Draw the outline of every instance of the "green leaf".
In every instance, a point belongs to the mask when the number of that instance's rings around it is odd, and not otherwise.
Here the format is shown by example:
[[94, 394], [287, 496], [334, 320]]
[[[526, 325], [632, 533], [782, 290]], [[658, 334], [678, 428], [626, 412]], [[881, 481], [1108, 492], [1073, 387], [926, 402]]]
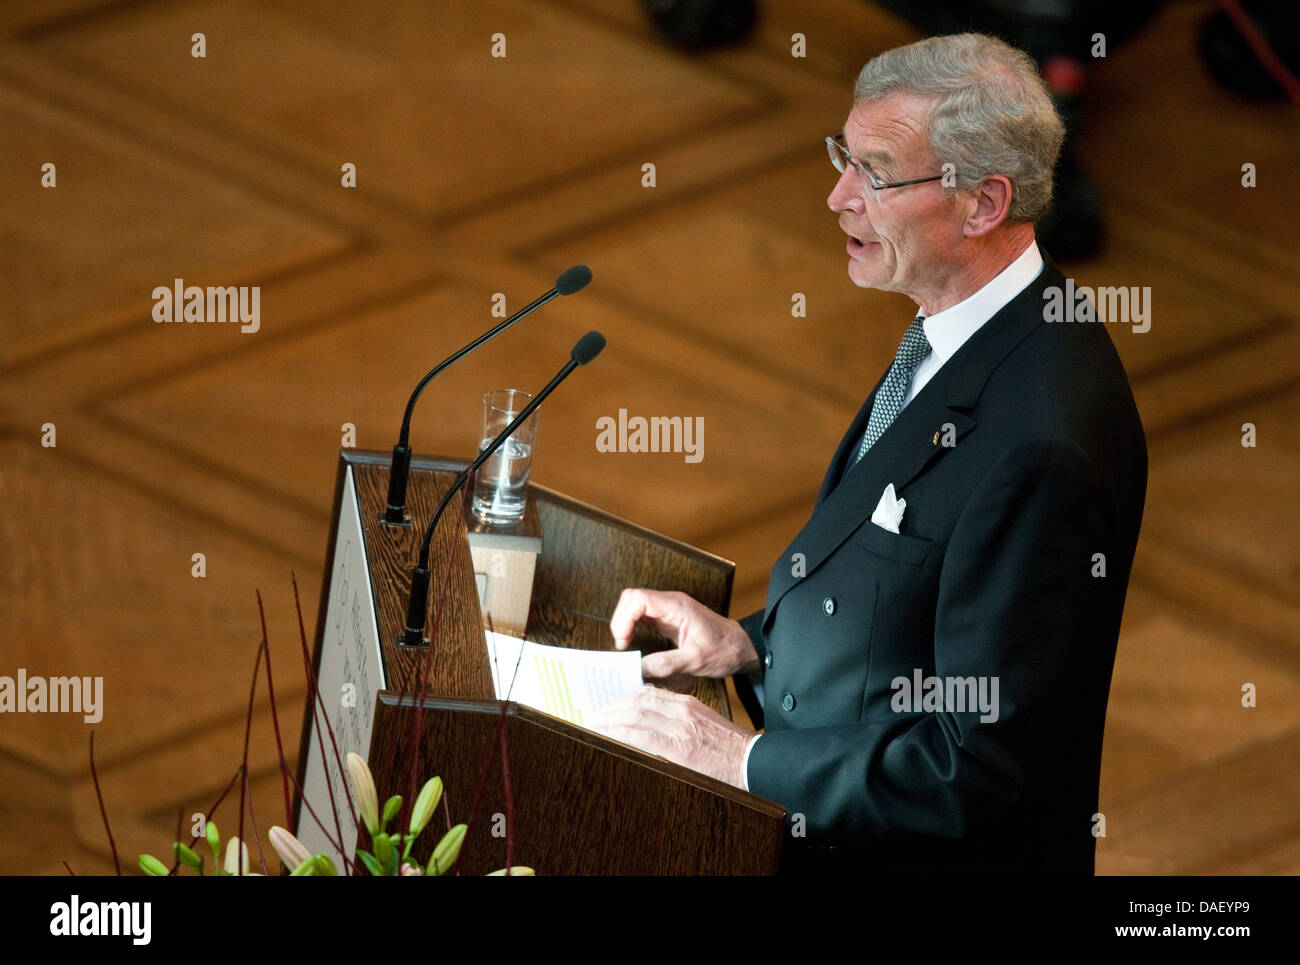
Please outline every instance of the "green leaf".
[[372, 876], [384, 876], [385, 872], [383, 867], [375, 857], [365, 850], [358, 849], [357, 856]]
[[394, 795], [385, 802], [383, 809], [381, 823], [381, 829], [386, 830], [388, 824], [396, 815], [401, 808], [403, 799], [400, 795]]
[[317, 876], [337, 876], [337, 870], [331, 859], [327, 855], [323, 854], [316, 854], [312, 859], [315, 865], [315, 872]]
[[200, 875], [203, 875], [203, 862], [201, 858], [187, 846], [179, 842], [173, 844], [174, 851], [180, 862], [193, 870]]
[[141, 854], [138, 859], [140, 867], [147, 875], [154, 876], [168, 876], [169, 872], [167, 867], [154, 857], [147, 854]]
[[431, 875], [439, 875], [444, 874], [453, 866], [459, 855], [468, 826], [464, 824], [458, 824], [448, 831], [436, 847], [430, 859], [426, 874]]
[[316, 867], [314, 857], [310, 857], [305, 859], [296, 867], [292, 871], [290, 876], [316, 876]]

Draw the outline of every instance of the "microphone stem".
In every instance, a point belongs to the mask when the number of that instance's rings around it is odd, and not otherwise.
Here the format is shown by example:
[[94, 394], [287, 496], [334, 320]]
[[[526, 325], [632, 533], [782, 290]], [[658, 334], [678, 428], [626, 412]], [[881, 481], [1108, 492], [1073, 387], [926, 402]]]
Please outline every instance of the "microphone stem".
[[415, 404], [426, 385], [442, 370], [453, 364], [527, 315], [559, 295], [559, 288], [553, 288], [548, 292], [542, 295], [497, 326], [482, 335], [440, 363], [422, 378], [413, 391], [408, 401], [404, 414], [398, 446], [408, 446], [410, 429]]
[[467, 479], [497, 450], [546, 398], [579, 364], [576, 360], [570, 359], [545, 387], [534, 397], [506, 428], [496, 437], [458, 477], [441, 499], [426, 529], [419, 559], [419, 568], [428, 569], [432, 540], [437, 523], [450, 500], [464, 485]]

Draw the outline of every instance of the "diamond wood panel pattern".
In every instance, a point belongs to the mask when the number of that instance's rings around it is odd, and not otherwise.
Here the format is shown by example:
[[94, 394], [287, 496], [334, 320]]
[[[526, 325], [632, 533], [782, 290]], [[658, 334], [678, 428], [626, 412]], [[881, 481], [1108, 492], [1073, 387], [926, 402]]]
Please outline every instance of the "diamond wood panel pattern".
[[[17, 525], [6, 536], [6, 554], [21, 546], [23, 564], [4, 585], [3, 630], [6, 662], [25, 667], [30, 675], [53, 676], [73, 667], [78, 675], [103, 675], [105, 722], [97, 743], [104, 760], [120, 757], [202, 726], [203, 721], [220, 718], [247, 699], [247, 686], [260, 636], [255, 590], [262, 589], [278, 676], [289, 694], [303, 689], [302, 663], [290, 583], [291, 565], [281, 557], [248, 547], [238, 537], [166, 500], [85, 468], [72, 444], [44, 450], [11, 438], [4, 441], [6, 511], [12, 511]], [[4, 717], [0, 745], [20, 756], [38, 760], [53, 749], [60, 766], [79, 766], [86, 731], [66, 715], [17, 714]], [[317, 573], [299, 579], [304, 599], [314, 601], [320, 592]], [[206, 577], [192, 577], [194, 553], [205, 555]]]
[[[37, 353], [105, 334], [102, 319], [94, 310], [108, 303], [147, 300], [154, 287], [179, 276], [194, 284], [251, 284], [340, 249], [343, 240], [337, 233], [269, 205], [239, 187], [211, 179], [168, 158], [142, 152], [130, 140], [12, 86], [0, 83], [0, 128], [6, 131], [6, 149], [0, 153], [0, 178], [7, 185], [37, 188], [13, 191], [0, 209], [0, 256], [7, 268], [0, 278], [0, 298], [6, 306], [0, 326], [0, 359], [11, 364]], [[52, 190], [38, 189], [41, 165], [54, 162], [58, 186]]]
[[[473, 452], [477, 444], [477, 400], [499, 380], [499, 356], [507, 343], [514, 354], [511, 381], [538, 390], [567, 359], [570, 347], [585, 330], [598, 327], [610, 341], [599, 362], [574, 374], [541, 412], [533, 476], [538, 482], [665, 532], [689, 534], [697, 518], [738, 523], [752, 513], [754, 479], [768, 480], [764, 504], [819, 475], [840, 431], [821, 417], [826, 406], [800, 400], [798, 391], [761, 372], [723, 382], [703, 375], [737, 368], [726, 357], [604, 306], [595, 292], [555, 303], [509, 333], [508, 340], [441, 374], [414, 426], [413, 437], [425, 452]], [[325, 511], [331, 494], [332, 461], [304, 456], [337, 448], [343, 422], [356, 424], [359, 446], [390, 449], [408, 390], [427, 362], [489, 326], [490, 289], [458, 282], [280, 344], [268, 343], [254, 358], [238, 357], [107, 404], [109, 414], [141, 433], [170, 442], [212, 464], [256, 474], [261, 483]], [[597, 419], [624, 408], [632, 415], [704, 418], [702, 460], [691, 464], [684, 453], [601, 453], [595, 448]], [[772, 432], [788, 433], [790, 445], [753, 452], [746, 442]], [[540, 273], [508, 303], [516, 308], [553, 281]], [[254, 464], [243, 466], [249, 447], [262, 454]], [[827, 426], [819, 433], [800, 433], [809, 423]], [[298, 399], [290, 411], [281, 405], [286, 396]], [[665, 490], [682, 498], [663, 500]], [[626, 485], [630, 473], [640, 484]]]
[[[633, 43], [552, 5], [503, 0], [431, 6], [422, 2], [336, 5], [327, 17], [311, 5], [293, 2], [247, 2], [139, 8], [35, 36], [36, 47], [182, 110], [238, 127], [242, 137], [297, 156], [330, 177], [344, 160], [353, 160], [376, 189], [423, 212], [444, 214], [499, 203], [625, 155], [651, 142], [715, 124], [729, 115], [754, 109], [761, 96], [652, 45]], [[212, 48], [206, 61], [191, 58], [189, 45], [172, 41], [203, 29]], [[506, 57], [491, 58], [492, 35], [508, 26]], [[229, 46], [237, 55], [219, 56], [221, 46]], [[455, 96], [469, 85], [475, 97]]]
[[[1300, 727], [1300, 674], [1264, 656], [1227, 646], [1221, 635], [1190, 616], [1159, 607], [1159, 601], [1140, 583], [1133, 590], [1131, 614], [1118, 652], [1107, 724], [1109, 741], [1113, 735], [1115, 747], [1106, 746], [1105, 762], [1123, 757], [1119, 747], [1136, 735], [1161, 745], [1163, 751], [1138, 774], [1126, 774], [1106, 768], [1103, 801], [1124, 800], [1146, 793], [1179, 772]], [[1266, 696], [1270, 711], [1263, 714], [1241, 707], [1241, 685], [1251, 681]], [[1107, 836], [1120, 841], [1126, 830], [1112, 827]]]
[[[1296, 479], [1300, 479], [1300, 448], [1293, 430], [1300, 421], [1300, 385], [1295, 385], [1273, 396], [1264, 395], [1224, 410], [1214, 418], [1201, 421], [1199, 432], [1188, 433], [1185, 443], [1158, 461], [1151, 472], [1151, 489], [1159, 498], [1151, 503], [1150, 531], [1188, 551], [1189, 562], [1232, 575], [1266, 589], [1291, 605], [1300, 606], [1300, 547], [1288, 523], [1287, 509], [1294, 507]], [[1244, 448], [1242, 425], [1254, 426], [1257, 446]]]
[[[904, 297], [855, 289], [844, 276], [843, 238], [824, 202], [833, 180], [820, 141], [843, 122], [855, 70], [874, 52], [920, 36], [903, 21], [861, 0], [770, 0], [751, 44], [695, 57], [664, 47], [636, 0], [339, 3], [10, 0], [0, 14], [0, 503], [0, 672], [104, 674], [105, 717], [95, 728], [100, 779], [126, 868], [142, 850], [165, 855], [178, 818], [208, 808], [238, 766], [258, 624], [253, 589], [264, 590], [287, 753], [294, 764], [304, 687], [288, 573], [297, 570], [311, 639], [342, 424], [355, 424], [358, 446], [390, 448], [409, 386], [429, 365], [488, 326], [495, 292], [517, 309], [575, 261], [591, 264], [596, 280], [440, 378], [414, 421], [417, 451], [468, 455], [476, 442], [474, 397], [499, 384], [540, 387], [584, 330], [601, 328], [610, 348], [557, 392], [541, 417], [537, 481], [737, 562], [733, 615], [761, 607], [771, 564], [805, 520], [838, 437], [890, 359], [912, 311]], [[1294, 499], [1300, 407], [1300, 289], [1295, 106], [1244, 104], [1215, 87], [1195, 58], [1195, 31], [1209, 3], [1169, 4], [1149, 28], [1091, 68], [1080, 145], [1106, 203], [1109, 243], [1096, 260], [1062, 267], [1081, 284], [1151, 287], [1151, 331], [1109, 330], [1131, 374], [1150, 440], [1151, 485], [1110, 700], [1101, 790], [1108, 835], [1098, 843], [1099, 873], [1300, 873], [1295, 750], [1300, 729], [1300, 535]], [[0, 872], [112, 871], [85, 756], [89, 726], [66, 714], [0, 717]], [[189, 283], [261, 286], [261, 329], [153, 324], [151, 290], [181, 276]], [[618, 413], [704, 417], [704, 456], [597, 452], [595, 420]], [[282, 787], [265, 695], [258, 693], [251, 743], [252, 796], [260, 829], [283, 820]], [[44, 161], [58, 164], [58, 188], [39, 188]], [[190, 57], [190, 34], [207, 33], [208, 57]], [[190, 577], [192, 552], [207, 553], [207, 579]], [[1239, 186], [1244, 162], [1257, 164], [1259, 188]], [[235, 823], [233, 798], [215, 816], [227, 835]], [[357, 163], [357, 188], [340, 185], [342, 162]], [[1242, 683], [1258, 686], [1258, 708], [1241, 707]], [[806, 34], [808, 57], [789, 56], [793, 32]], [[507, 34], [507, 58], [489, 56], [495, 31]], [[40, 447], [43, 423], [57, 425], [57, 448]], [[1257, 426], [1258, 447], [1241, 447], [1242, 423]], [[807, 296], [807, 317], [790, 314], [794, 292]], [[644, 163], [656, 164], [656, 188], [642, 187]]]

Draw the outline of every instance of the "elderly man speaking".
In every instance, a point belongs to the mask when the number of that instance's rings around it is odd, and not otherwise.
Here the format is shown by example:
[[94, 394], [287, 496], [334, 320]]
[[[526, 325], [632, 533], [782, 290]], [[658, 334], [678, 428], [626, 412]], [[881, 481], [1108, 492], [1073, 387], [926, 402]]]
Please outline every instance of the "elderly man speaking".
[[896, 357], [858, 413], [830, 463], [811, 517], [772, 567], [765, 609], [736, 623], [677, 593], [626, 589], [610, 622], [617, 647], [626, 648], [639, 621], [655, 626], [677, 646], [643, 658], [646, 679], [734, 675], [766, 730], [759, 735], [739, 727], [686, 696], [653, 686], [607, 709], [596, 723], [612, 736], [779, 802], [790, 811], [783, 871], [1093, 874], [1103, 727], [1119, 628], [1146, 492], [1146, 443], [1129, 385], [1105, 325], [1058, 321], [1043, 310], [1067, 281], [1035, 243], [1034, 223], [1048, 208], [1063, 127], [1030, 57], [989, 36], [967, 34], [928, 39], [878, 55], [861, 70], [843, 132], [826, 139], [838, 180], [827, 201], [846, 237], [849, 276], [857, 286], [905, 293], [918, 306], [915, 320], [877, 320], [903, 330]]

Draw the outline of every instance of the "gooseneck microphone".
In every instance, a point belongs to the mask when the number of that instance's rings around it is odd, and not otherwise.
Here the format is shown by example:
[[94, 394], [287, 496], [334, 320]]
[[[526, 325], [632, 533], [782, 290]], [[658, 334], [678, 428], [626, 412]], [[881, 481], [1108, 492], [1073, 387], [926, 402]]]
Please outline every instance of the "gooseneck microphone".
[[407, 403], [400, 432], [399, 441], [393, 450], [386, 510], [381, 520], [385, 524], [406, 525], [405, 508], [406, 493], [412, 450], [409, 444], [410, 425], [415, 404], [426, 386], [438, 373], [466, 356], [557, 296], [574, 294], [584, 288], [591, 281], [592, 273], [586, 265], [575, 265], [559, 275], [553, 288], [508, 318], [441, 362], [426, 374], [415, 387]]
[[411, 648], [424, 645], [424, 632], [430, 583], [429, 560], [433, 535], [441, 516], [454, 495], [462, 489], [468, 479], [513, 433], [533, 412], [550, 393], [579, 365], [586, 365], [602, 351], [606, 343], [604, 335], [594, 330], [581, 337], [570, 352], [570, 359], [556, 375], [515, 418], [477, 457], [456, 479], [440, 501], [425, 531], [419, 559], [413, 569], [405, 628], [400, 644]]

